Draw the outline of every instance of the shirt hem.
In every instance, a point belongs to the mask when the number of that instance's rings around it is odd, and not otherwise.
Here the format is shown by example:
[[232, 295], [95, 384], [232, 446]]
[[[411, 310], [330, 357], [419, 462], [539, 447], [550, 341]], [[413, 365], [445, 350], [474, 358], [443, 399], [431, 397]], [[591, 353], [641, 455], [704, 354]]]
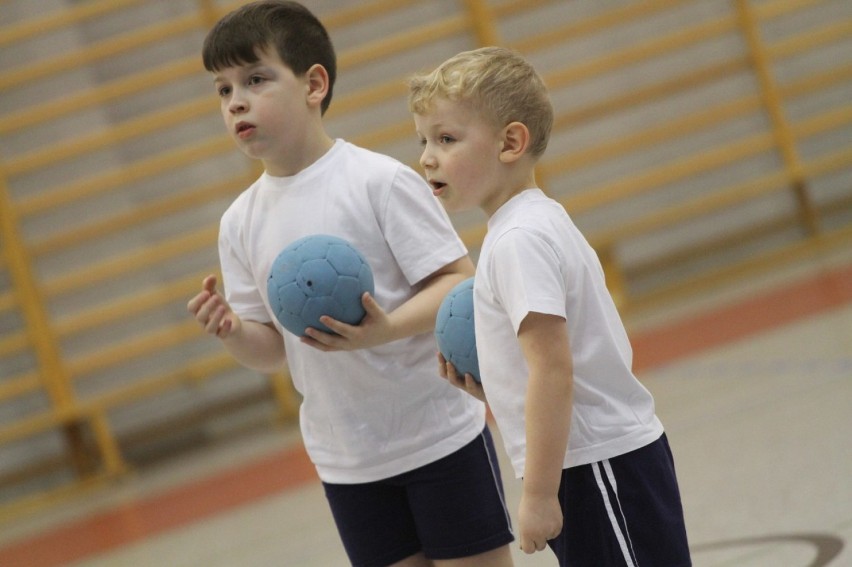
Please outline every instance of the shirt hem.
[[315, 464], [318, 475], [323, 482], [334, 484], [357, 484], [373, 482], [398, 475], [424, 466], [449, 455], [465, 446], [481, 434], [485, 426], [485, 414], [484, 409], [480, 416], [472, 421], [470, 425], [433, 445], [395, 460], [377, 465], [355, 469], [341, 469]]

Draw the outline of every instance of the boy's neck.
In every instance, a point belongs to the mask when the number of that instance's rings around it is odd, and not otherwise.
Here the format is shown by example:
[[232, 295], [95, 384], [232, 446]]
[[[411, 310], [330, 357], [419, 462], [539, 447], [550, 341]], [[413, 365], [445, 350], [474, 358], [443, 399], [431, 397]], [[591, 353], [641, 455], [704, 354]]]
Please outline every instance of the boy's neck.
[[322, 130], [318, 135], [306, 138], [305, 142], [296, 149], [280, 159], [274, 161], [264, 160], [263, 165], [267, 174], [276, 177], [289, 177], [297, 174], [312, 165], [328, 152], [333, 146], [335, 141]]
[[482, 209], [489, 218], [495, 214], [500, 208], [514, 197], [526, 190], [538, 187], [535, 176], [534, 166], [524, 167], [520, 167], [521, 164], [517, 164], [519, 167], [508, 168], [506, 181], [502, 189], [495, 193], [492, 199], [486, 202], [482, 203]]

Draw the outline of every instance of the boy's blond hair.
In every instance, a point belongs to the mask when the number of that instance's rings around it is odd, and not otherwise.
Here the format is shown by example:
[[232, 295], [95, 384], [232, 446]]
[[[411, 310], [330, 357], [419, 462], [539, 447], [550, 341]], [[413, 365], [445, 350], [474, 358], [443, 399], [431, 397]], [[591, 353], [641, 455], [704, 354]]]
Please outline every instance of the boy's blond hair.
[[430, 73], [415, 75], [409, 79], [409, 110], [417, 115], [428, 112], [436, 96], [453, 101], [470, 103], [499, 129], [512, 122], [522, 122], [528, 129], [531, 137], [530, 154], [537, 159], [543, 154], [547, 146], [553, 121], [553, 110], [547, 90], [541, 78], [529, 62], [518, 53], [510, 49], [498, 47], [487, 47], [460, 53], [447, 60]]

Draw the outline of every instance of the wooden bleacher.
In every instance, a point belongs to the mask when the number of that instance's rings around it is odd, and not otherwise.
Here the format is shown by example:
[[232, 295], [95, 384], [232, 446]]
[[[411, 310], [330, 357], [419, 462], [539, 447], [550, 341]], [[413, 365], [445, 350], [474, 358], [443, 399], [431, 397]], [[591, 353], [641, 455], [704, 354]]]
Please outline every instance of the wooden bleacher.
[[[217, 271], [216, 238], [220, 213], [258, 174], [257, 165], [243, 158], [223, 131], [213, 88], [200, 63], [200, 42], [213, 21], [242, 2], [195, 0], [155, 3], [138, 0], [86, 0], [39, 13], [26, 3], [0, 0], [0, 363], [0, 521], [122, 476], [165, 449], [176, 450], [235, 428], [246, 413], [293, 421], [298, 401], [286, 375], [258, 376], [241, 368], [184, 313], [204, 274]], [[416, 165], [419, 149], [406, 105], [405, 78], [462, 50], [488, 44], [506, 44], [526, 54], [538, 67], [552, 91], [557, 116], [552, 142], [537, 171], [542, 188], [563, 203], [601, 255], [613, 293], [624, 311], [639, 310], [815, 256], [852, 243], [852, 7], [843, 0], [658, 0], [624, 2], [372, 0], [306, 3], [325, 21], [338, 48], [340, 76], [328, 117], [329, 132]], [[483, 217], [468, 213], [453, 219], [474, 257], [485, 231]]]

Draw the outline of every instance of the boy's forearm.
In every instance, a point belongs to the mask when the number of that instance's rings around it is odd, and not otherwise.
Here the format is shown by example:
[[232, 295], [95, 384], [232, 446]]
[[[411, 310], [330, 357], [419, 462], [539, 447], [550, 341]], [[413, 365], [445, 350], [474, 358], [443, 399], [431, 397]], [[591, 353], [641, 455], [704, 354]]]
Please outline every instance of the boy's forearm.
[[246, 367], [260, 372], [269, 373], [279, 372], [283, 369], [286, 362], [284, 343], [280, 334], [272, 325], [251, 321], [243, 321], [239, 333], [222, 339], [222, 343], [232, 356], [241, 364]]
[[526, 408], [526, 462], [523, 487], [524, 491], [530, 494], [555, 496], [558, 492], [569, 433], [572, 398], [572, 381], [561, 371], [551, 369], [538, 375], [530, 375], [527, 393]]
[[393, 328], [394, 340], [433, 331], [437, 312], [443, 299], [455, 285], [474, 275], [475, 268], [469, 257], [465, 256], [431, 275], [419, 292], [388, 315]]
[[573, 397], [573, 363], [565, 318], [539, 313], [529, 313], [521, 323], [518, 336], [529, 370], [525, 404], [526, 462], [524, 474], [524, 493], [541, 497], [555, 497], [558, 491], [570, 429]]

